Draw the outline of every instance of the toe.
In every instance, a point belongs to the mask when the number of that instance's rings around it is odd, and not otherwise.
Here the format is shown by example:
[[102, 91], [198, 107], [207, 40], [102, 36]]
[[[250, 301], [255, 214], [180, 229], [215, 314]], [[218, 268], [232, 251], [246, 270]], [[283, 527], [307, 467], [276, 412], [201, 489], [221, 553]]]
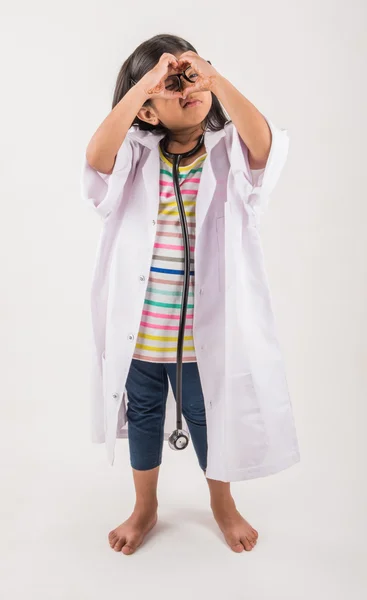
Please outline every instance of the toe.
[[118, 539], [115, 543], [114, 547], [113, 548], [115, 551], [120, 552], [125, 543], [125, 538], [121, 537], [123, 538]]
[[248, 532], [250, 533], [246, 534], [247, 539], [251, 542], [250, 543], [254, 545], [256, 542], [257, 541], [256, 538], [252, 532]]
[[239, 552], [243, 552], [244, 548], [242, 542], [239, 535], [233, 532], [226, 532], [225, 537], [225, 539], [227, 543], [233, 551], [239, 553]]
[[122, 552], [125, 554], [131, 554], [137, 549], [129, 544], [125, 544], [122, 548]]
[[115, 544], [117, 540], [117, 537], [115, 533], [111, 531], [108, 537], [110, 546], [113, 547]]
[[238, 553], [243, 552], [244, 548], [243, 544], [241, 542], [237, 542], [233, 544], [231, 544], [231, 548], [233, 551]]
[[253, 546], [250, 541], [247, 537], [243, 537], [242, 539], [241, 537], [241, 541], [246, 551], [248, 551], [252, 550]]

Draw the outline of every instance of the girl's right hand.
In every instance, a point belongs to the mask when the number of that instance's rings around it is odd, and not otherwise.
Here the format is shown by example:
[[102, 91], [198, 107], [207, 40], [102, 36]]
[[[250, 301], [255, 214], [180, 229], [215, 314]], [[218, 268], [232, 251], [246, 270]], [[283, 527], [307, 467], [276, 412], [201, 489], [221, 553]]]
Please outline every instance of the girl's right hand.
[[170, 68], [178, 72], [178, 61], [174, 55], [169, 53], [163, 53], [155, 67], [148, 72], [140, 79], [136, 85], [138, 85], [143, 88], [148, 98], [146, 99], [155, 98], [171, 99], [178, 98], [183, 98], [183, 91], [177, 91], [167, 90], [165, 87], [165, 81], [168, 76], [168, 72]]

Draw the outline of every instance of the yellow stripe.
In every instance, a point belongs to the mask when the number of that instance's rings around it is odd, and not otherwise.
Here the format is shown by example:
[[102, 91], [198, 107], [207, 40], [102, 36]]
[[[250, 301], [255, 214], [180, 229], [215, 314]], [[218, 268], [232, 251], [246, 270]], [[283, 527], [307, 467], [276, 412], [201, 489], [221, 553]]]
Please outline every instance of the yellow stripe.
[[[169, 202], [160, 201], [160, 206], [167, 208], [171, 206], [177, 206], [177, 201]], [[186, 206], [191, 204], [191, 205], [195, 204], [195, 201], [193, 200], [184, 200], [183, 203]]]
[[[158, 336], [152, 335], [145, 333], [139, 333], [139, 337], [146, 339], [162, 341], [170, 341], [177, 342], [178, 338], [178, 336]], [[184, 336], [184, 340], [191, 340], [193, 339], [193, 335], [189, 336]]]
[[[158, 214], [164, 214], [174, 216], [178, 216], [179, 214], [179, 212], [177, 211], [168, 210], [168, 212], [163, 210]], [[186, 217], [191, 216], [195, 216], [195, 212], [186, 212], [185, 210], [185, 213]]]
[[[143, 350], [155, 352], [169, 352], [176, 351], [176, 347], [170, 348], [159, 348], [151, 346], [147, 346], [143, 344], [138, 344], [137, 342], [136, 347], [142, 350]], [[188, 351], [193, 351], [195, 350], [194, 346], [190, 347], [191, 346], [187, 347], [182, 348], [185, 352]]]
[[[172, 210], [173, 211], [175, 210], [178, 212], [175, 214], [179, 214], [178, 211], [177, 206], [177, 202], [172, 202], [168, 203], [161, 203], [159, 210], [159, 214], [173, 214]], [[190, 205], [191, 210], [192, 210], [196, 203], [195, 201], [184, 201], [184, 206], [186, 216], [187, 215], [191, 214], [187, 211], [189, 210], [188, 206]], [[195, 213], [190, 213], [193, 214]]]
[[[204, 160], [206, 158], [207, 154], [206, 152], [205, 154], [197, 158], [192, 164], [185, 166], [179, 167], [179, 172], [184, 172], [189, 171], [196, 166], [199, 162]], [[159, 148], [159, 152], [161, 157], [164, 162], [172, 168], [173, 164], [165, 157], [162, 151], [160, 145]]]

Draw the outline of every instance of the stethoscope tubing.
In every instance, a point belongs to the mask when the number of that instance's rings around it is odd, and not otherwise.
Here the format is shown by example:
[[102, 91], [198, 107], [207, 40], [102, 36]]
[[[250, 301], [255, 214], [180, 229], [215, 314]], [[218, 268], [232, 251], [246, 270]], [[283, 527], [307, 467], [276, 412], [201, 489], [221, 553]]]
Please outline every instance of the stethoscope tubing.
[[184, 338], [190, 278], [190, 269], [191, 259], [189, 233], [185, 210], [180, 188], [179, 177], [179, 165], [181, 160], [192, 155], [200, 149], [204, 142], [204, 132], [200, 137], [195, 147], [191, 150], [185, 153], [180, 154], [168, 153], [166, 146], [168, 141], [166, 137], [161, 141], [161, 148], [164, 155], [173, 161], [173, 183], [183, 236], [184, 248], [184, 272], [182, 298], [179, 329], [177, 345], [177, 350], [176, 395], [176, 422], [177, 430], [182, 430], [182, 365]]
[[182, 155], [175, 156], [173, 167], [173, 182], [183, 235], [184, 249], [184, 275], [179, 329], [177, 347], [177, 359], [176, 390], [177, 414], [176, 423], [177, 429], [182, 429], [182, 365], [184, 336], [187, 310], [188, 296], [190, 280], [190, 267], [191, 259], [188, 226], [181, 193], [179, 183], [179, 165]]

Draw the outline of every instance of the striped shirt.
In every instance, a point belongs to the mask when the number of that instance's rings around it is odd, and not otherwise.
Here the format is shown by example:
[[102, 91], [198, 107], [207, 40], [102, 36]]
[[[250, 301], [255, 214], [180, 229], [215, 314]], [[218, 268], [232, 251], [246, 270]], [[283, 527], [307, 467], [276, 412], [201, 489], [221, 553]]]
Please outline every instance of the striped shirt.
[[[160, 199], [155, 242], [146, 294], [137, 341], [133, 358], [151, 362], [177, 363], [177, 348], [184, 276], [184, 251], [183, 236], [174, 188], [172, 163], [165, 157], [159, 146], [160, 160]], [[179, 176], [180, 188], [188, 226], [190, 246], [190, 280], [183, 347], [182, 362], [196, 362], [193, 333], [195, 269], [194, 263], [195, 245], [195, 218], [196, 200], [203, 164], [207, 154], [203, 154], [190, 164], [179, 168]]]
[[[159, 146], [160, 162], [160, 199], [155, 241], [149, 277], [136, 346], [134, 352], [133, 358], [150, 362], [177, 363], [177, 348], [184, 275], [184, 253], [183, 236], [174, 188], [172, 163], [165, 157]], [[189, 231], [190, 249], [190, 279], [182, 358], [182, 362], [196, 362], [193, 334], [195, 269], [195, 226], [196, 200], [203, 164], [208, 154], [204, 154], [190, 164], [179, 168], [179, 182]], [[256, 182], [265, 169], [251, 170], [253, 180]]]

